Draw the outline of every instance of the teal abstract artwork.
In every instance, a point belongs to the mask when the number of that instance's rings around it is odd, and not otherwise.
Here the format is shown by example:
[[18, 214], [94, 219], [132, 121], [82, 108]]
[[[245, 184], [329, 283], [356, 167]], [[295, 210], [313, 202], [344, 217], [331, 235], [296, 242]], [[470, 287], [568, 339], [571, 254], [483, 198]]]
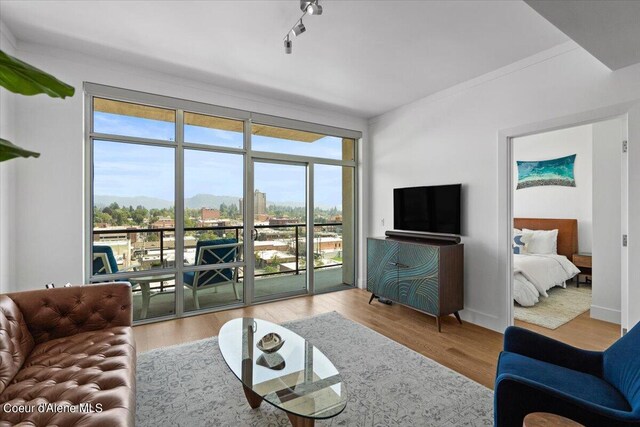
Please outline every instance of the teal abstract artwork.
[[553, 185], [557, 186], [576, 187], [574, 175], [574, 167], [576, 155], [574, 154], [569, 156], [554, 159], [538, 161], [517, 161], [518, 175], [518, 182], [517, 189], [522, 189], [537, 186], [546, 186]]

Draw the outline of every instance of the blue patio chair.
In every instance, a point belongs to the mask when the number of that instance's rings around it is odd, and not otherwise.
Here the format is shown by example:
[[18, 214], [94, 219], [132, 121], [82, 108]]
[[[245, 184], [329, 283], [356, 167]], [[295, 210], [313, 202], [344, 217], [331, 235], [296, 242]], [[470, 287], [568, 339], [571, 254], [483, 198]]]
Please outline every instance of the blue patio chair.
[[537, 412], [553, 413], [573, 420], [586, 426], [600, 426], [615, 427], [640, 426], [640, 326], [636, 325], [633, 329], [603, 352], [581, 350], [522, 328], [510, 327], [505, 331], [504, 350], [499, 356], [494, 398], [495, 427], [521, 427], [526, 414]]
[[113, 251], [111, 247], [107, 245], [93, 245], [93, 274], [113, 274], [119, 271], [116, 259], [114, 255]]
[[[195, 308], [199, 309], [198, 291], [202, 289], [220, 286], [227, 284], [232, 284], [236, 299], [240, 299], [236, 286], [238, 267], [227, 267], [227, 268], [207, 270], [203, 271], [185, 272], [183, 276], [184, 286], [192, 290]], [[241, 251], [242, 243], [238, 243], [237, 239], [219, 239], [215, 240], [199, 240], [196, 247], [196, 266], [222, 264], [237, 262], [237, 258]]]
[[[113, 250], [109, 245], [93, 245], [93, 271], [95, 275], [113, 274], [125, 271], [135, 271], [138, 269], [135, 266], [119, 269]], [[139, 282], [134, 279], [128, 279], [132, 286], [132, 290], [140, 289], [142, 294], [141, 319], [146, 318], [150, 304], [151, 292], [149, 280]]]

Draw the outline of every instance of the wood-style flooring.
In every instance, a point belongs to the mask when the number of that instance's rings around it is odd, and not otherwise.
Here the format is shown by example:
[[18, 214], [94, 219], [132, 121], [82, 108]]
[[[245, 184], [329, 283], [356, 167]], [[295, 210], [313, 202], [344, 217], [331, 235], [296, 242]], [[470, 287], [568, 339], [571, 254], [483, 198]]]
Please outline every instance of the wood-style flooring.
[[[497, 358], [502, 346], [502, 334], [465, 322], [460, 326], [453, 316], [443, 319], [442, 333], [437, 332], [435, 318], [397, 304], [390, 306], [374, 302], [368, 304], [370, 293], [358, 288], [326, 294], [296, 298], [157, 323], [135, 326], [134, 330], [138, 351], [143, 352], [151, 349], [178, 344], [215, 336], [226, 321], [239, 317], [256, 317], [278, 323], [332, 311], [336, 311], [345, 317], [364, 325], [492, 389], [495, 376]], [[607, 347], [619, 337], [619, 326], [608, 323], [590, 319], [587, 312], [565, 325], [553, 331], [520, 322], [515, 323], [576, 346], [600, 351]]]

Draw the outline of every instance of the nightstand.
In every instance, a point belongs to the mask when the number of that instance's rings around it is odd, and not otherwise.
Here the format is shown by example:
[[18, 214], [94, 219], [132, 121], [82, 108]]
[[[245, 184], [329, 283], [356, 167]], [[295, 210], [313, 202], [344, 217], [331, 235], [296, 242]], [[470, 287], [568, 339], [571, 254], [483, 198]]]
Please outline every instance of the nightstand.
[[[578, 288], [582, 284], [592, 284], [592, 257], [591, 253], [576, 253], [578, 254], [573, 254], [572, 259], [573, 264], [577, 266], [580, 269], [580, 273], [576, 277], [576, 283]], [[584, 276], [585, 280], [584, 282], [580, 282], [580, 275]]]

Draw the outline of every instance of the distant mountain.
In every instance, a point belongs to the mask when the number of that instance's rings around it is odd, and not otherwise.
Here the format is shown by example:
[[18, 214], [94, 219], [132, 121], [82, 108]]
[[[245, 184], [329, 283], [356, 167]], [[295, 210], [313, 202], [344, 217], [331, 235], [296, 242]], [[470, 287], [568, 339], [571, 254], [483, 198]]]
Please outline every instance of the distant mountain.
[[193, 209], [199, 209], [203, 207], [214, 208], [218, 208], [222, 204], [231, 205], [233, 204], [239, 207], [239, 202], [240, 196], [219, 196], [208, 194], [198, 194], [194, 196], [185, 200], [185, 207]]
[[133, 206], [134, 208], [141, 205], [148, 209], [158, 209], [169, 208], [173, 206], [173, 202], [158, 198], [142, 196], [126, 197], [106, 195], [94, 195], [94, 205], [101, 209], [115, 202], [120, 206]]
[[[134, 208], [141, 205], [148, 209], [158, 209], [169, 208], [173, 206], [173, 202], [164, 199], [142, 196], [127, 197], [106, 195], [94, 195], [94, 203], [98, 208], [102, 208], [115, 202], [120, 206], [133, 206]], [[227, 205], [235, 204], [239, 208], [239, 201], [240, 197], [230, 196], [219, 196], [207, 194], [199, 194], [185, 200], [185, 208], [198, 209], [203, 207], [218, 208], [223, 203]]]

